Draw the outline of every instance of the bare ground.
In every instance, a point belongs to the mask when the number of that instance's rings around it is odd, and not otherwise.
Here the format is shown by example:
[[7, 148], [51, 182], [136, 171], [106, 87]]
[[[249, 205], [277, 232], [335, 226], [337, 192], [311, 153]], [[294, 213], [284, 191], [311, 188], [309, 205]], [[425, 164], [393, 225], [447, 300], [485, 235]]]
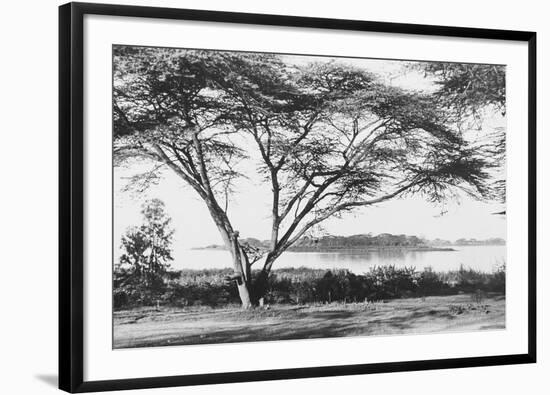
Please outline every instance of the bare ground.
[[502, 295], [488, 297], [481, 301], [474, 302], [469, 294], [448, 296], [391, 300], [387, 302], [310, 305], [277, 305], [245, 311], [236, 306], [225, 308], [140, 308], [114, 312], [114, 348], [123, 348], [256, 341], [319, 338], [330, 337], [428, 333], [437, 332], [492, 330], [505, 328], [505, 299]]

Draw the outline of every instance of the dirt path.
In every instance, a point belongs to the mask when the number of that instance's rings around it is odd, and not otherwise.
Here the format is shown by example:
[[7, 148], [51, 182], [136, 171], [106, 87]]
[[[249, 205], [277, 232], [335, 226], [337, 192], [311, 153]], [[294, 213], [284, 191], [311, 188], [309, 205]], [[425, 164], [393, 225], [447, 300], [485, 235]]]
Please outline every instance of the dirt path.
[[114, 348], [120, 348], [255, 341], [331, 337], [425, 333], [453, 331], [468, 331], [494, 329], [505, 329], [505, 300], [503, 296], [488, 298], [479, 303], [472, 302], [469, 295], [450, 296], [392, 300], [386, 303], [363, 304], [365, 303], [297, 306], [290, 305], [272, 306], [268, 309], [258, 309], [251, 311], [242, 311], [237, 307], [220, 309], [200, 308], [148, 310], [144, 308], [116, 312], [114, 318]]

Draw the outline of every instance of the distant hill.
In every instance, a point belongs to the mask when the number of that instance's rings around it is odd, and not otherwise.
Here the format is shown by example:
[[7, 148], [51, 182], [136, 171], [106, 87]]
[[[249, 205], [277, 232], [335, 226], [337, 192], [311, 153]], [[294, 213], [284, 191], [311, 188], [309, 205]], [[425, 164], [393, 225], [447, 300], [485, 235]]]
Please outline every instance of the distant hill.
[[[500, 238], [493, 238], [482, 240], [461, 238], [453, 242], [441, 239], [428, 240], [415, 236], [401, 234], [395, 235], [387, 233], [377, 235], [367, 234], [361, 234], [349, 236], [336, 236], [330, 235], [317, 238], [307, 236], [302, 238], [293, 246], [288, 250], [293, 251], [339, 250], [342, 249], [365, 249], [388, 248], [408, 248], [425, 250], [434, 249], [439, 250], [445, 247], [458, 246], [502, 245], [505, 245], [505, 240]], [[268, 248], [270, 242], [266, 240], [263, 241], [255, 238], [247, 238], [240, 240], [255, 247], [262, 248]], [[196, 249], [215, 249], [222, 250], [226, 247], [219, 245], [210, 245]]]
[[416, 236], [400, 235], [395, 235], [387, 233], [377, 235], [363, 234], [348, 236], [324, 236], [319, 238], [305, 237], [299, 240], [291, 249], [299, 249], [305, 247], [328, 248], [350, 248], [348, 249], [371, 247], [413, 247], [428, 246], [425, 241]]
[[482, 240], [472, 239], [466, 239], [462, 238], [455, 241], [454, 244], [458, 246], [461, 245], [467, 246], [468, 245], [505, 245], [506, 243], [505, 239], [499, 238], [491, 238]]

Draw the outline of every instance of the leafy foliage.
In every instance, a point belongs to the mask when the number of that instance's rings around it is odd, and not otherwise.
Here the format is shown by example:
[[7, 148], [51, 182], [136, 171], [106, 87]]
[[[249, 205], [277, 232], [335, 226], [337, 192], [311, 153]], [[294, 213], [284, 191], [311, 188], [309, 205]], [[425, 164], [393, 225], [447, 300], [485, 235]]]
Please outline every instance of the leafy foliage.
[[[274, 304], [300, 304], [346, 302], [368, 302], [408, 297], [419, 297], [456, 294], [464, 291], [472, 294], [492, 292], [503, 293], [505, 289], [505, 268], [502, 264], [492, 273], [484, 273], [469, 269], [444, 272], [435, 272], [430, 267], [418, 272], [415, 268], [399, 268], [391, 265], [376, 267], [361, 275], [355, 274], [347, 270], [327, 270], [300, 268], [277, 269], [270, 274], [264, 302]], [[211, 269], [209, 270], [184, 270], [173, 276], [173, 280], [167, 282], [165, 289], [157, 298], [162, 304], [178, 307], [203, 305], [214, 307], [221, 307], [239, 303], [239, 296], [235, 287], [228, 283], [226, 279], [233, 273], [231, 269]], [[131, 303], [118, 304], [116, 308], [124, 308], [147, 303], [135, 300]]]
[[134, 303], [149, 304], [165, 292], [166, 286], [165, 282], [174, 275], [170, 271], [169, 262], [173, 260], [171, 253], [171, 242], [174, 231], [170, 227], [171, 219], [165, 214], [163, 202], [157, 199], [153, 199], [144, 203], [142, 210], [144, 225], [129, 228], [121, 240], [123, 252], [115, 268], [114, 277], [114, 291], [115, 305]]
[[[506, 116], [506, 66], [498, 65], [449, 63], [431, 62], [417, 64], [416, 67], [424, 71], [426, 75], [433, 77], [438, 87], [436, 94], [443, 104], [452, 111], [456, 122], [460, 124], [464, 124], [473, 120], [481, 125], [487, 113], [497, 113]], [[498, 127], [492, 132], [486, 133], [486, 138], [493, 142], [487, 152], [498, 166], [505, 162], [506, 144], [506, 138], [505, 129]], [[506, 199], [506, 186], [504, 178], [500, 178], [493, 182], [492, 186], [495, 190], [500, 201], [504, 203]]]
[[430, 62], [422, 65], [426, 73], [436, 77], [436, 83], [439, 87], [438, 92], [446, 100], [448, 105], [453, 107], [458, 111], [464, 112], [467, 111], [474, 114], [479, 112], [479, 110], [487, 106], [492, 106], [504, 115], [506, 112], [506, 83], [505, 66], [499, 65], [456, 63], [450, 63]]

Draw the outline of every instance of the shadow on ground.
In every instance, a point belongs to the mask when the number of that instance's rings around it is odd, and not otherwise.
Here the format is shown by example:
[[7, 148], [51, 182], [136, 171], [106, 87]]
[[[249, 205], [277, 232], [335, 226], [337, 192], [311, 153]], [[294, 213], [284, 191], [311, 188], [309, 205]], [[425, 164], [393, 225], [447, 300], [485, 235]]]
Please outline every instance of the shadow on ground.
[[309, 306], [275, 306], [267, 310], [244, 311], [237, 309], [215, 309], [196, 311], [156, 311], [145, 314], [143, 310], [137, 311], [125, 311], [115, 316], [115, 348], [143, 347], [257, 341], [326, 338], [348, 336], [358, 336], [424, 333], [464, 330], [503, 329], [505, 321], [504, 317], [505, 299], [497, 297], [484, 302], [488, 309], [477, 309], [471, 307], [469, 296], [465, 295], [450, 296], [421, 299], [405, 299], [376, 304], [340, 304]]
[[50, 374], [39, 374], [34, 377], [50, 386], [57, 388], [58, 386], [58, 375]]

